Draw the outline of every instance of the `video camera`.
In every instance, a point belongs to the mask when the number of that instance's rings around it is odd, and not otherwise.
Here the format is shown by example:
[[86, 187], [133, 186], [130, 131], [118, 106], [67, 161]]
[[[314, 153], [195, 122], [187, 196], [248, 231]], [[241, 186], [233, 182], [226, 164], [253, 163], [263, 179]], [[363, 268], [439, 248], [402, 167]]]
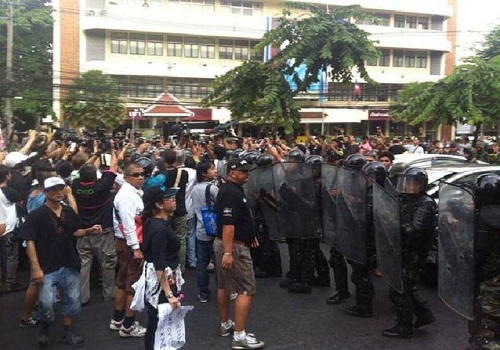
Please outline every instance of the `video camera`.
[[237, 127], [238, 123], [235, 121], [231, 120], [223, 124], [218, 125], [212, 129], [212, 134], [217, 137], [223, 137], [232, 136], [236, 137], [236, 136], [232, 130], [231, 132], [231, 129], [235, 129]]
[[189, 127], [186, 123], [178, 123], [180, 124], [175, 124], [170, 127], [170, 133], [179, 139], [179, 138], [183, 137], [187, 137], [191, 136], [191, 131]]

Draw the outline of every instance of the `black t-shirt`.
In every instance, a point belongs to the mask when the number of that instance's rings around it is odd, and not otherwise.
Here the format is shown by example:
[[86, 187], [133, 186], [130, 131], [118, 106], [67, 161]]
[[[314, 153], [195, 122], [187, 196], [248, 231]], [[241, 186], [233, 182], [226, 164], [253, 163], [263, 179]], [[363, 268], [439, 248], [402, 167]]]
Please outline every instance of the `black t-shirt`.
[[72, 185], [72, 191], [78, 207], [78, 213], [85, 228], [99, 223], [104, 229], [113, 227], [113, 203], [111, 191], [113, 187], [115, 179], [117, 175], [112, 172], [104, 172], [101, 178], [93, 182], [83, 182], [76, 178]]
[[68, 206], [64, 205], [60, 218], [50, 209], [45, 205], [44, 205], [28, 214], [20, 233], [20, 238], [32, 241], [34, 241], [37, 255], [42, 270], [45, 274], [53, 272], [62, 267], [71, 268], [75, 270], [80, 270], [80, 259], [76, 249], [76, 238], [72, 235], [77, 229], [82, 228], [78, 215]]
[[404, 154], [402, 153], [406, 152], [406, 148], [404, 146], [397, 144], [398, 145], [393, 145], [388, 148], [388, 152], [389, 151], [395, 155], [398, 154]]
[[181, 170], [180, 180], [178, 184], [179, 190], [176, 195], [176, 209], [173, 216], [182, 216], [187, 215], [187, 211], [185, 205], [185, 197], [186, 187], [188, 180], [188, 172], [181, 169], [175, 168], [177, 169], [170, 169], [165, 171], [167, 178], [165, 184], [167, 188], [173, 187], [175, 183], [177, 176], [177, 172]]
[[234, 239], [240, 241], [250, 244], [252, 243], [255, 237], [253, 226], [253, 219], [245, 197], [242, 187], [230, 181], [221, 186], [218, 193], [215, 206], [217, 217], [218, 230], [217, 237], [222, 238], [222, 225], [233, 225], [235, 229]]
[[146, 261], [153, 263], [156, 271], [163, 270], [168, 267], [175, 269], [180, 263], [179, 255], [180, 245], [180, 240], [175, 232], [167, 221], [157, 218], [151, 218], [145, 223], [144, 237], [144, 241], [141, 248], [143, 252]]

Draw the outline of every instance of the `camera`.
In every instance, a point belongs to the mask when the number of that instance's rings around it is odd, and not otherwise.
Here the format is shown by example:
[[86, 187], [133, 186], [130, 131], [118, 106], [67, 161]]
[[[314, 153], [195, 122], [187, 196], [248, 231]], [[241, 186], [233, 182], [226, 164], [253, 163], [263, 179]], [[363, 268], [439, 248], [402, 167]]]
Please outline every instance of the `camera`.
[[229, 121], [225, 123], [218, 125], [212, 129], [212, 134], [217, 137], [221, 137], [234, 136], [234, 130], [232, 133], [231, 130], [232, 128], [233, 130], [237, 127], [238, 123], [235, 121]]

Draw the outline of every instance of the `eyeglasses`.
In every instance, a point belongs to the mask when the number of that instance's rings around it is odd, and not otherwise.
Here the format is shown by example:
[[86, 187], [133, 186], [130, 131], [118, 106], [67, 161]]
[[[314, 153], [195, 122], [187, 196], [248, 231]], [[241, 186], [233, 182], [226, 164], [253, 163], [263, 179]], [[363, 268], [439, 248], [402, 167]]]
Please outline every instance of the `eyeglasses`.
[[133, 173], [129, 175], [126, 176], [128, 176], [136, 178], [143, 177], [145, 176], [145, 173], [143, 172], [141, 173]]

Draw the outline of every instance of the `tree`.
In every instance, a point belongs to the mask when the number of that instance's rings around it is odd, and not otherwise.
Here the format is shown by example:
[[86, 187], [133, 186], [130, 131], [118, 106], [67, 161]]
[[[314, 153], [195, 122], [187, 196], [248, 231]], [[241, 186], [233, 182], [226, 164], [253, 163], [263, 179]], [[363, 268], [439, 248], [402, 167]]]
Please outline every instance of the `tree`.
[[64, 100], [63, 106], [64, 118], [72, 125], [78, 127], [84, 127], [88, 130], [95, 130], [99, 128], [103, 128], [110, 131], [116, 128], [123, 120], [125, 113], [125, 109], [119, 98], [118, 86], [115, 81], [98, 70], [90, 70], [76, 79], [71, 87], [68, 96]]
[[294, 99], [294, 94], [290, 89], [289, 85], [282, 74], [275, 70], [269, 65], [254, 61], [247, 61], [238, 67], [217, 78], [213, 85], [214, 91], [201, 102], [205, 105], [217, 105], [226, 103], [232, 113], [232, 117], [238, 120], [250, 120], [257, 125], [271, 124], [275, 127], [282, 126], [287, 134], [291, 133], [295, 125], [300, 121], [299, 108]]
[[482, 124], [492, 125], [500, 122], [500, 82], [498, 78], [500, 74], [500, 55], [488, 61], [478, 58], [469, 58], [466, 63], [455, 68], [453, 74], [435, 83], [410, 83], [398, 92], [397, 101], [390, 106], [390, 113], [398, 120], [406, 121], [413, 125], [428, 121], [438, 124], [444, 123], [448, 124], [465, 123], [477, 126], [478, 132]]
[[[365, 61], [378, 57], [378, 51], [368, 39], [368, 34], [358, 28], [345, 18], [363, 17], [357, 6], [337, 7], [331, 14], [311, 5], [299, 5], [310, 10], [309, 14], [292, 19], [290, 10], [284, 10], [277, 28], [267, 32], [255, 49], [261, 49], [269, 45], [282, 50], [274, 57], [265, 63], [247, 61], [238, 67], [217, 78], [213, 85], [213, 92], [201, 102], [206, 106], [226, 104], [236, 119], [250, 121], [257, 125], [268, 124], [285, 127], [285, 133], [290, 134], [300, 123], [299, 107], [294, 99], [297, 94], [306, 90], [311, 84], [319, 81], [319, 75], [327, 71], [333, 80], [343, 82], [353, 80], [353, 67], [357, 69], [360, 77], [373, 83], [365, 69]], [[293, 92], [285, 78], [290, 75], [298, 87]], [[296, 68], [306, 65], [305, 75], [297, 74]]]
[[500, 26], [497, 26], [496, 28], [486, 35], [484, 45], [483, 43], [483, 48], [477, 51], [478, 56], [482, 58], [487, 61], [495, 57], [500, 55]]
[[[21, 117], [30, 127], [34, 124], [36, 119], [51, 112], [52, 98], [52, 36], [53, 30], [52, 7], [45, 5], [46, 1], [25, 0], [14, 3], [14, 29], [13, 62], [13, 82], [11, 86], [1, 83], [0, 96], [5, 97], [10, 86], [11, 95], [22, 97], [13, 101], [13, 108], [14, 116]], [[6, 25], [0, 25], [0, 52], [6, 52]], [[0, 81], [5, 82], [6, 54], [1, 54], [0, 59]], [[0, 16], [8, 16], [8, 8], [0, 8]]]

